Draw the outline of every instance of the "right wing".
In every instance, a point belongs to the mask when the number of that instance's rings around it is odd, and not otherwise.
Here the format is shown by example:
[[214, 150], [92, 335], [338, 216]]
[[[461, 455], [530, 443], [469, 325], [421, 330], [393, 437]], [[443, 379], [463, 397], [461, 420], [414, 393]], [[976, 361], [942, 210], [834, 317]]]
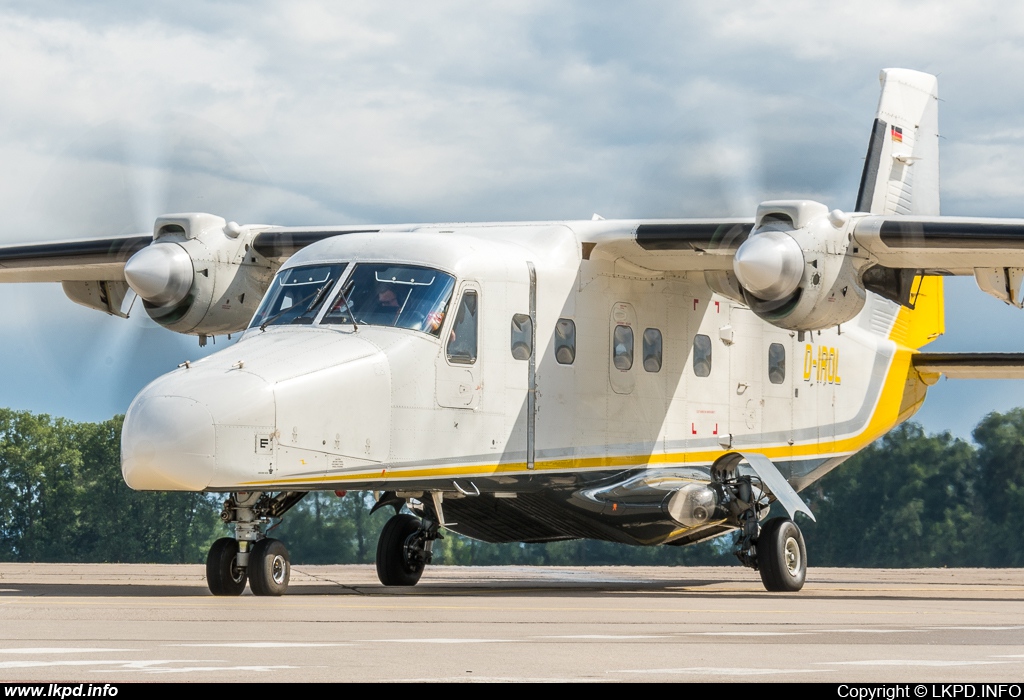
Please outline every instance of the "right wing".
[[[0, 246], [0, 283], [87, 281], [124, 281], [124, 264], [134, 255], [154, 242], [154, 236], [150, 234], [74, 240], [36, 244], [21, 244]], [[251, 239], [251, 248], [278, 267], [296, 252], [314, 242], [338, 235], [379, 230], [380, 227], [344, 226], [340, 227], [305, 227], [301, 228], [265, 227]]]
[[[259, 226], [240, 227], [208, 214], [177, 214], [157, 218], [155, 233], [31, 244], [0, 246], [0, 283], [59, 282], [71, 301], [124, 318], [122, 307], [131, 285], [161, 320], [183, 315], [184, 304], [199, 300], [195, 308], [237, 308], [238, 319], [227, 323], [231, 329], [245, 323], [253, 313], [252, 305], [261, 298], [271, 277], [258, 270], [276, 271], [292, 254], [317, 241], [343, 234], [379, 230], [362, 226], [288, 228]], [[230, 292], [232, 278], [255, 271], [238, 296], [243, 301], [249, 291], [249, 305], [219, 297]], [[180, 328], [202, 334], [203, 326], [185, 321]], [[125, 268], [134, 257], [134, 267], [126, 277]]]
[[134, 254], [152, 243], [153, 237], [149, 234], [34, 244], [0, 246], [0, 282], [124, 281], [123, 269], [125, 262]]

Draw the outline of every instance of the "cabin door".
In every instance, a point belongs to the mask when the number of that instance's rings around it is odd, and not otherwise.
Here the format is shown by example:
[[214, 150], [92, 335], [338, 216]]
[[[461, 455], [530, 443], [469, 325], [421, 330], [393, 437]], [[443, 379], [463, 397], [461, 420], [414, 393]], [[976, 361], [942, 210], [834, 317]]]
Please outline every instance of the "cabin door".
[[504, 461], [523, 464], [529, 469], [534, 469], [536, 452], [537, 396], [537, 279], [535, 266], [529, 262], [521, 268], [517, 266], [511, 270], [506, 290], [506, 316], [500, 324], [505, 368], [504, 397], [505, 431], [508, 443], [503, 445]]
[[766, 362], [766, 349], [763, 340], [763, 322], [748, 309], [741, 307], [733, 307], [730, 318], [730, 325], [723, 329], [723, 339], [728, 345], [730, 376], [728, 388], [729, 404], [729, 429], [733, 446], [759, 444], [763, 417], [763, 378]]
[[442, 334], [444, 341], [441, 351], [436, 361], [436, 398], [438, 405], [447, 408], [475, 409], [479, 404], [482, 390], [482, 376], [480, 350], [481, 304], [479, 285], [472, 281], [466, 281], [461, 287], [458, 294], [454, 298], [450, 313], [452, 317]]

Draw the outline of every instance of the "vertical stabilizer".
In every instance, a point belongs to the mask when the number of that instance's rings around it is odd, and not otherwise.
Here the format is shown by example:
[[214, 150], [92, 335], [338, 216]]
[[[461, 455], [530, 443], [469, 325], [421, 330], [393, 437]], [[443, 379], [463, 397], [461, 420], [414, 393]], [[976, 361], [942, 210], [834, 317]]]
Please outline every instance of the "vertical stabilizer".
[[937, 116], [937, 80], [935, 76], [907, 69], [883, 69], [880, 75], [882, 90], [866, 158], [856, 205], [856, 211], [877, 214], [902, 214], [939, 215], [938, 121]]

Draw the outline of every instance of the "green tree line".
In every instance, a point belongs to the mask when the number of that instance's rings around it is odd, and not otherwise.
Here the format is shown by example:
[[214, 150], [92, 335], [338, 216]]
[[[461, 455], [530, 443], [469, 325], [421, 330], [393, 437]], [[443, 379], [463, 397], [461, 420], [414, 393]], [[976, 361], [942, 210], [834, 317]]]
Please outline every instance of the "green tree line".
[[[1015, 514], [1024, 512], [1024, 408], [986, 416], [973, 432], [973, 444], [944, 434], [928, 435], [915, 422], [902, 425], [824, 477], [802, 494], [818, 518], [815, 524], [800, 516], [812, 565], [884, 567], [1024, 566], [1024, 539]], [[119, 463], [121, 416], [101, 423], [81, 423], [0, 408], [0, 560], [31, 562], [126, 562], [201, 563], [212, 540], [230, 533], [219, 519], [222, 494], [134, 492], [122, 482]], [[535, 545], [482, 543], [446, 531], [435, 547], [435, 563], [458, 565], [687, 564], [734, 564], [731, 535], [690, 547], [639, 547], [584, 540]], [[370, 515], [372, 494], [354, 491], [341, 497], [325, 492], [311, 494], [271, 533], [289, 546], [294, 564], [372, 563], [378, 534], [393, 511], [389, 507]]]

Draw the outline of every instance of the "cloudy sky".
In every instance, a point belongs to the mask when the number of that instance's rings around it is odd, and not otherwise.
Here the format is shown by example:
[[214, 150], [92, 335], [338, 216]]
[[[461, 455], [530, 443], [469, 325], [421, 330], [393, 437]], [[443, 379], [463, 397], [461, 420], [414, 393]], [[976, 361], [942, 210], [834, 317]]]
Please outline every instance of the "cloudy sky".
[[[529, 219], [751, 215], [759, 200], [798, 197], [852, 209], [883, 67], [910, 67], [939, 75], [944, 214], [1024, 216], [1024, 6], [1017, 3], [903, 2], [816, 3], [793, 0], [736, 3], [660, 2], [280, 2], [4, 2], [0, 20], [0, 244], [147, 231], [159, 212], [205, 210], [242, 222], [290, 224]], [[53, 285], [0, 286], [4, 331], [0, 351], [0, 405], [93, 421], [124, 411], [139, 387], [199, 352], [195, 340], [161, 331], [139, 313], [123, 322], [74, 305]], [[932, 349], [1009, 351], [1024, 348], [1024, 314], [984, 295], [967, 279], [947, 283], [948, 333]], [[918, 417], [930, 432], [948, 430], [965, 437], [985, 413], [1024, 404], [1022, 382], [941, 382]]]

